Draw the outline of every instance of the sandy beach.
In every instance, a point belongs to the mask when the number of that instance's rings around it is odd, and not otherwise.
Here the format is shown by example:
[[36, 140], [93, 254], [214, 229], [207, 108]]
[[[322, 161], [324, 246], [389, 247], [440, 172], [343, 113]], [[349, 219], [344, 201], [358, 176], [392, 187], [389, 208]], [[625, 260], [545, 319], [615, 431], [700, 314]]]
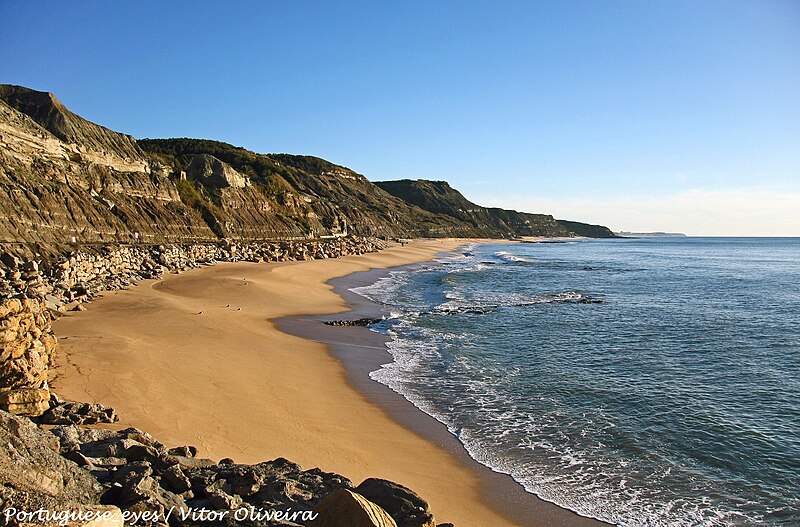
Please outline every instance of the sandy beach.
[[463, 240], [421, 240], [373, 254], [332, 260], [270, 264], [222, 264], [146, 282], [123, 292], [112, 292], [89, 304], [86, 312], [68, 314], [54, 325], [62, 345], [53, 385], [57, 393], [67, 399], [102, 402], [115, 408], [122, 418], [118, 426], [134, 426], [149, 432], [170, 446], [189, 444], [197, 446], [201, 456], [217, 459], [229, 457], [240, 463], [253, 463], [282, 456], [309, 468], [317, 467], [344, 475], [357, 483], [368, 477], [381, 477], [407, 485], [429, 501], [438, 522], [452, 522], [459, 526], [564, 525], [600, 525], [567, 512], [517, 523], [488, 503], [485, 485], [472, 469], [445, 448], [401, 425], [352, 386], [341, 363], [329, 353], [326, 345], [278, 331], [274, 321], [283, 317], [343, 312], [349, 309], [344, 299], [335, 293], [328, 280], [361, 271], [422, 262], [466, 244]]

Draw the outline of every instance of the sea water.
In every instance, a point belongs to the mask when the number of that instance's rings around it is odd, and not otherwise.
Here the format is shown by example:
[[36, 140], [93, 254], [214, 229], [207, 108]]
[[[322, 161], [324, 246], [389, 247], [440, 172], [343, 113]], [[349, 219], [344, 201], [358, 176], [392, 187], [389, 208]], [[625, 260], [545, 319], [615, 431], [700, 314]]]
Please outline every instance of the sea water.
[[510, 475], [532, 493], [581, 514], [625, 526], [800, 526], [800, 239], [710, 238], [654, 238], [650, 239], [578, 240], [565, 243], [476, 244], [433, 264], [401, 269], [356, 292], [386, 306], [392, 316], [372, 328], [390, 335], [388, 347], [393, 359], [371, 375], [446, 425], [478, 462]]

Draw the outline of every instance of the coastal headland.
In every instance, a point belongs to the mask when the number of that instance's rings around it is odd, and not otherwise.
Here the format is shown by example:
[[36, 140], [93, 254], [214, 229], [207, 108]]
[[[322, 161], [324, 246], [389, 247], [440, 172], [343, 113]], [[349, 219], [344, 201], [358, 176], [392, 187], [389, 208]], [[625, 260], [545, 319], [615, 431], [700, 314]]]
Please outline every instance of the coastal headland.
[[167, 444], [196, 444], [201, 455], [217, 459], [231, 457], [238, 463], [254, 463], [283, 456], [301, 465], [340, 473], [356, 482], [371, 477], [387, 478], [412, 488], [430, 502], [437, 520], [462, 525], [601, 525], [545, 503], [544, 516], [520, 523], [490, 504], [481, 477], [464, 460], [394, 420], [349, 383], [344, 367], [323, 344], [278, 331], [275, 320], [294, 315], [317, 315], [346, 312], [350, 307], [328, 282], [334, 278], [358, 272], [425, 261], [464, 245], [464, 240], [419, 240], [372, 254], [314, 261], [263, 264], [223, 263], [143, 283], [126, 291], [110, 292], [90, 304], [87, 311], [62, 317], [53, 326], [64, 350], [58, 359], [53, 387], [64, 398], [82, 401], [97, 401], [114, 407], [122, 419], [117, 427], [133, 426], [149, 432]]

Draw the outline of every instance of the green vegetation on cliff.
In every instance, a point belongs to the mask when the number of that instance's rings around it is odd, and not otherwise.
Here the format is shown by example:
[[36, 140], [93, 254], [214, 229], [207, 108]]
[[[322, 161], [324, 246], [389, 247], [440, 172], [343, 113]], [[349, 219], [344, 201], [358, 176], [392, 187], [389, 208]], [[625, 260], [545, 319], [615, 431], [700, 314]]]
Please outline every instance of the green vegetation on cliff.
[[[203, 241], [225, 238], [243, 240], [331, 236], [351, 234], [385, 237], [492, 237], [588, 235], [585, 224], [555, 221], [552, 216], [482, 207], [471, 202], [445, 182], [416, 180], [375, 183], [347, 168], [316, 157], [284, 154], [261, 154], [218, 141], [188, 138], [139, 140], [96, 125], [67, 110], [54, 95], [17, 86], [0, 85], [0, 125], [2, 129], [0, 156], [0, 242], [64, 243], [73, 238], [81, 242], [126, 242], [135, 238], [149, 243]], [[597, 227], [592, 235], [604, 236], [607, 229]]]
[[375, 184], [384, 190], [409, 204], [433, 213], [447, 215], [474, 228], [481, 236], [494, 237], [537, 236], [570, 236], [570, 232], [557, 223], [553, 217], [548, 215], [521, 213], [516, 211], [497, 208], [485, 208], [471, 202], [445, 181], [407, 180], [376, 182]]
[[565, 220], [555, 220], [566, 229], [579, 236], [595, 238], [615, 238], [619, 237], [608, 228], [604, 226]]

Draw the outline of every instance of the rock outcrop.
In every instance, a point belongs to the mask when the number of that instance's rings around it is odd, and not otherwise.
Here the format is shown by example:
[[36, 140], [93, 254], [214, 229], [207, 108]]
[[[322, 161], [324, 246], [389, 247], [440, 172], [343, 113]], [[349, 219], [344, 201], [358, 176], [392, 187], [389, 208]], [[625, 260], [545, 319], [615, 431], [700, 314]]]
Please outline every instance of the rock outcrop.
[[39, 428], [27, 418], [0, 411], [0, 440], [5, 446], [0, 453], [0, 509], [21, 511], [21, 515], [11, 517], [7, 524], [13, 526], [49, 524], [44, 521], [20, 521], [24, 514], [41, 509], [52, 513], [89, 511], [97, 515], [105, 513], [106, 521], [90, 522], [69, 521], [68, 526], [121, 527], [123, 517], [126, 525], [189, 527], [213, 525], [272, 526], [361, 527], [434, 527], [434, 523], [425, 501], [408, 489], [391, 481], [371, 479], [356, 487], [345, 477], [316, 469], [306, 470], [294, 463], [281, 458], [252, 465], [237, 464], [228, 459], [219, 462], [195, 457], [197, 450], [190, 446], [169, 448], [147, 433], [134, 428], [119, 430], [88, 429], [75, 425], [57, 426], [48, 431]]
[[69, 401], [59, 401], [54, 394], [51, 394], [50, 406], [48, 410], [41, 415], [37, 417], [34, 421], [41, 424], [56, 425], [67, 425], [71, 424], [84, 425], [92, 425], [104, 423], [113, 423], [118, 421], [119, 419], [114, 409], [98, 403], [89, 403]]
[[396, 522], [398, 527], [435, 527], [434, 519], [429, 509], [428, 503], [413, 491], [399, 484], [383, 479], [369, 478], [356, 487], [355, 492], [386, 510]]
[[217, 188], [233, 187], [234, 188], [244, 188], [250, 185], [250, 181], [248, 177], [239, 173], [227, 164], [207, 154], [192, 155], [192, 160], [188, 165], [186, 173], [188, 178], [192, 180], [197, 181], [208, 187]]
[[[156, 511], [162, 519], [171, 508], [174, 512], [169, 522], [173, 525], [197, 525], [205, 523], [192, 517], [182, 518], [180, 512], [205, 509], [222, 515], [220, 525], [294, 525], [298, 523], [317, 526], [380, 527], [428, 527], [434, 525], [426, 503], [406, 487], [384, 480], [367, 480], [357, 488], [345, 477], [316, 469], [304, 470], [297, 464], [281, 459], [250, 465], [237, 464], [230, 460], [214, 461], [194, 457], [196, 449], [190, 446], [169, 449], [150, 435], [134, 428], [117, 431], [85, 429], [74, 425], [56, 427], [51, 431], [58, 439], [62, 454], [91, 474], [103, 487], [100, 502], [117, 506], [128, 512]], [[280, 511], [283, 522], [261, 523], [243, 511]], [[366, 497], [367, 492], [389, 505], [395, 512], [391, 513]]]
[[383, 320], [382, 318], [367, 317], [363, 318], [349, 320], [337, 320], [325, 321], [324, 324], [332, 326], [359, 326], [364, 327], [381, 322]]

